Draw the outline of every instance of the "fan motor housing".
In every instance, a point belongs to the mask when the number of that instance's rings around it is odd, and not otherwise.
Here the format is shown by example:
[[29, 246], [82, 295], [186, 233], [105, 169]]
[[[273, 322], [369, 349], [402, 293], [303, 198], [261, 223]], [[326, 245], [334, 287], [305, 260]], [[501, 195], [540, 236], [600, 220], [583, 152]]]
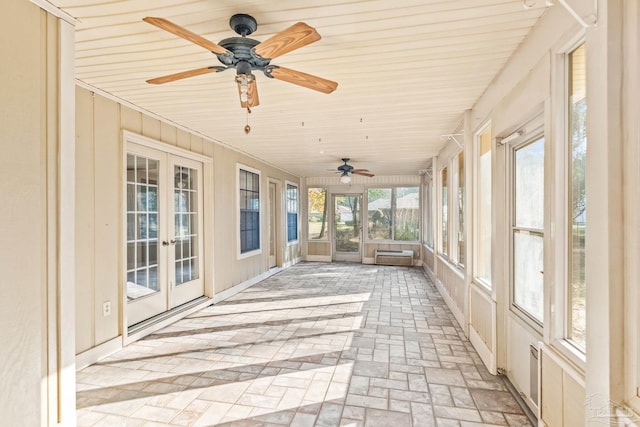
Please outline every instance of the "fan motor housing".
[[252, 54], [251, 50], [260, 43], [259, 41], [245, 37], [231, 37], [223, 40], [218, 43], [222, 47], [232, 52], [233, 56], [224, 54], [216, 54], [220, 62], [227, 66], [232, 67], [236, 66], [238, 62], [245, 61], [251, 64], [252, 68], [261, 70], [271, 63], [269, 59], [260, 58], [256, 55]]

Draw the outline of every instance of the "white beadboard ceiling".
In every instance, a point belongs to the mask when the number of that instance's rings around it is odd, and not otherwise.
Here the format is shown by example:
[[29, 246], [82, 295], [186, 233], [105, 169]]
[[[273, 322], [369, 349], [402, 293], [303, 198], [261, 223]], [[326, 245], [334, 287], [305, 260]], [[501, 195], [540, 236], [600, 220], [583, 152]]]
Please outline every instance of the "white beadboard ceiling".
[[[542, 3], [525, 10], [522, 0], [223, 0], [49, 0], [55, 5], [78, 20], [76, 36], [76, 77], [80, 81], [155, 114], [302, 177], [331, 175], [342, 157], [349, 157], [356, 168], [366, 168], [377, 175], [415, 175], [447, 142], [441, 136], [456, 131], [465, 110], [471, 108], [530, 31], [545, 10]], [[240, 106], [233, 70], [203, 75], [161, 85], [148, 85], [146, 79], [206, 66], [221, 65], [215, 55], [198, 46], [142, 21], [145, 16], [163, 17], [214, 42], [236, 35], [227, 21], [235, 13], [251, 14], [258, 22], [258, 30], [249, 37], [262, 41], [300, 20], [317, 29], [323, 39], [275, 59], [272, 63], [336, 81], [339, 85], [335, 93], [325, 94], [256, 74], [260, 103], [248, 117], [252, 131], [248, 136], [243, 131], [248, 115]]]

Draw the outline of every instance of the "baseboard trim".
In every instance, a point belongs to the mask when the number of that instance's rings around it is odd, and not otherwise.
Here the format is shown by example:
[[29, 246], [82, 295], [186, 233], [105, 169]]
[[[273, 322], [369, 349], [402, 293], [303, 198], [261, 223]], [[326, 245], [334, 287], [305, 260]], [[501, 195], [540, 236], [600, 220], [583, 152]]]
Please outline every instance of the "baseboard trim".
[[447, 292], [445, 288], [439, 280], [435, 280], [435, 286], [442, 296], [445, 302], [453, 314], [457, 321], [459, 325], [466, 334], [466, 330], [465, 326], [466, 322], [463, 314], [457, 306], [451, 296]]
[[91, 365], [108, 356], [122, 349], [123, 347], [123, 343], [122, 336], [120, 335], [112, 339], [87, 350], [75, 356], [76, 371]]
[[486, 344], [481, 337], [474, 328], [472, 324], [469, 327], [469, 340], [479, 355], [481, 359], [489, 371], [493, 375], [497, 374], [496, 360], [495, 356], [491, 350]]
[[307, 255], [306, 257], [306, 261], [313, 262], [332, 262], [332, 258], [331, 256], [311, 255]]
[[499, 376], [501, 377], [507, 389], [512, 395], [515, 399], [525, 414], [529, 421], [531, 426], [539, 426], [538, 420], [536, 416], [523, 399], [522, 397], [515, 387], [507, 377], [503, 375]]
[[266, 279], [274, 275], [279, 273], [285, 269], [284, 267], [275, 267], [266, 272], [246, 281], [227, 289], [216, 294], [210, 301], [210, 305], [216, 304], [229, 298], [244, 290], [248, 289], [261, 281]]

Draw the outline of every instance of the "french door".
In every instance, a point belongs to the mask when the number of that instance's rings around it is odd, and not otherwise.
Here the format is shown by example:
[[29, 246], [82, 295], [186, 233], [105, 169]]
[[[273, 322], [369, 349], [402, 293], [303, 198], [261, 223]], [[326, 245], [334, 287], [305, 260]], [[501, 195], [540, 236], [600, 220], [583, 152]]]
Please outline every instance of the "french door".
[[203, 230], [202, 211], [202, 163], [146, 147], [129, 143], [126, 161], [126, 264], [127, 325], [130, 326], [204, 295], [204, 284], [202, 277]]
[[362, 203], [362, 195], [343, 195], [337, 194], [333, 196], [334, 204], [334, 243], [333, 260], [338, 261], [344, 261], [361, 262], [362, 258], [361, 253], [362, 217], [361, 219]]

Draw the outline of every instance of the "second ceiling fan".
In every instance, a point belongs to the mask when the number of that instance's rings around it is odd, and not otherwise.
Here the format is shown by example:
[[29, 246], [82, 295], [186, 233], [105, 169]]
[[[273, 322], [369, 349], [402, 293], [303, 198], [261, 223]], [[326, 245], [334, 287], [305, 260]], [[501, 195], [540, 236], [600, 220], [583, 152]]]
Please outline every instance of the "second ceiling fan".
[[259, 98], [253, 70], [262, 71], [268, 78], [273, 78], [325, 93], [332, 93], [337, 87], [337, 83], [329, 80], [298, 71], [271, 64], [271, 60], [289, 52], [317, 41], [321, 38], [315, 29], [302, 22], [297, 23], [261, 42], [247, 37], [257, 29], [257, 22], [251, 15], [237, 14], [231, 17], [230, 26], [241, 37], [232, 37], [224, 39], [217, 44], [182, 27], [163, 18], [153, 17], [145, 17], [144, 21], [198, 45], [214, 53], [223, 66], [212, 66], [194, 69], [147, 80], [151, 84], [162, 84], [186, 78], [214, 72], [220, 72], [230, 69], [236, 69], [236, 80], [240, 97], [241, 107], [250, 108], [259, 105]]

